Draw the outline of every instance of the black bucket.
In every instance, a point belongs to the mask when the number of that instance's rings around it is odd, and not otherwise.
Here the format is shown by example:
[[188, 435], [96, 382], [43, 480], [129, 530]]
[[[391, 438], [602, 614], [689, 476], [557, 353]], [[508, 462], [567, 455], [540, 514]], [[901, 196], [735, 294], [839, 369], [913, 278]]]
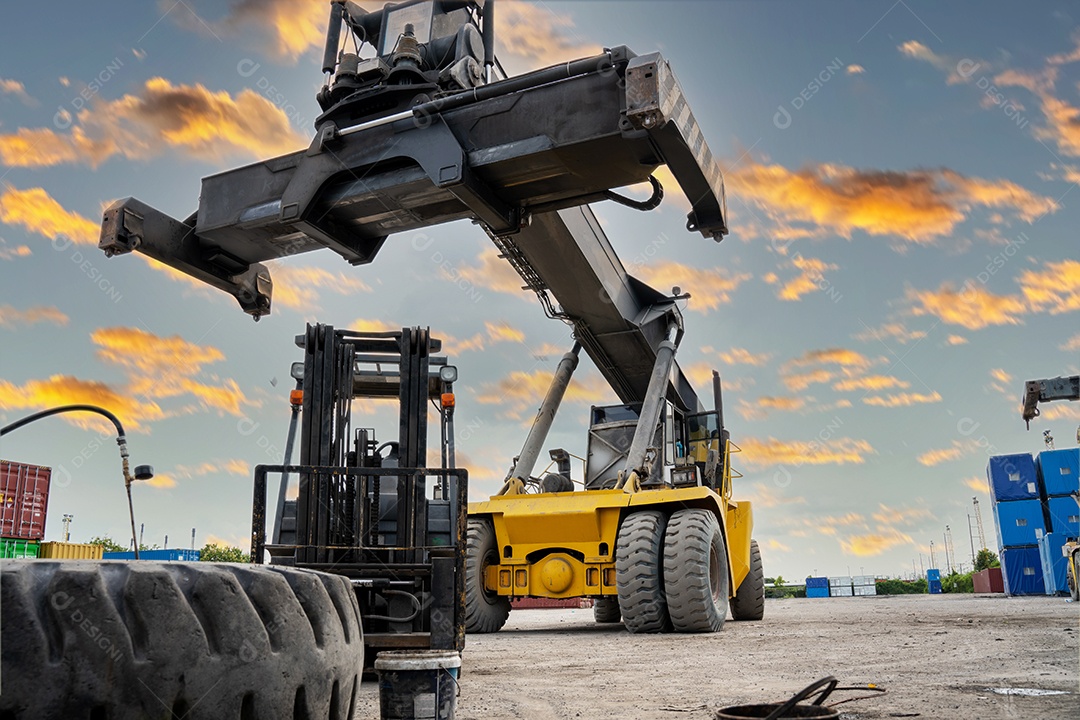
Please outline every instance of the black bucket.
[[453, 720], [455, 716], [457, 689], [457, 678], [461, 662], [460, 656], [456, 651], [440, 650], [412, 650], [408, 651], [386, 651], [379, 653], [374, 664], [379, 677], [381, 720]]
[[[763, 720], [781, 720], [809, 718], [814, 719], [839, 718], [839, 713], [835, 709], [821, 705], [836, 687], [838, 683], [834, 677], [828, 676], [811, 684], [785, 702], [727, 707], [719, 710], [715, 716], [717, 720], [744, 720], [752, 718]], [[801, 702], [816, 694], [817, 696], [811, 705]]]

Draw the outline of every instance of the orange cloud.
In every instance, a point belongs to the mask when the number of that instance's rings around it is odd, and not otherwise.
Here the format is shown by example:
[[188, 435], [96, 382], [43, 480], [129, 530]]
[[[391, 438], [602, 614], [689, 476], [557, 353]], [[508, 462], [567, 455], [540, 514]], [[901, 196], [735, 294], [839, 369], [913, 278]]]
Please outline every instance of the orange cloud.
[[1056, 403], [1040, 408], [1040, 418], [1046, 421], [1059, 420], [1080, 420], [1080, 406], [1072, 403]]
[[670, 261], [648, 265], [644, 265], [636, 269], [637, 276], [647, 284], [666, 293], [674, 286], [678, 286], [685, 292], [690, 292], [692, 296], [688, 307], [699, 312], [718, 309], [721, 304], [730, 303], [731, 295], [739, 285], [750, 278], [751, 274], [741, 273], [730, 274], [722, 268], [705, 269]]
[[847, 66], [846, 73], [850, 75], [861, 74], [865, 73], [866, 71], [864, 67], [860, 65], [856, 64], [852, 64]]
[[876, 375], [854, 378], [849, 378], [838, 382], [833, 385], [834, 389], [841, 391], [848, 391], [861, 390], [874, 391], [892, 388], [898, 388], [905, 389], [910, 387], [910, 383], [892, 376]]
[[965, 456], [969, 455], [978, 449], [978, 445], [972, 441], [963, 442], [957, 441], [953, 441], [951, 446], [947, 448], [930, 450], [918, 456], [917, 461], [924, 466], [932, 467], [947, 462], [953, 461]]
[[[29, 246], [23, 245], [8, 247], [1, 237], [0, 240], [0, 260], [11, 260], [20, 257], [26, 257], [31, 255], [32, 251]], [[2, 200], [2, 195], [0, 195], [0, 200]]]
[[855, 336], [856, 339], [867, 341], [874, 340], [883, 341], [887, 339], [892, 339], [902, 344], [925, 338], [927, 334], [925, 331], [911, 331], [901, 322], [884, 323], [879, 328], [868, 328]]
[[910, 526], [921, 520], [929, 519], [934, 517], [933, 513], [929, 510], [925, 508], [893, 508], [879, 503], [879, 510], [872, 515], [873, 519], [883, 525], [890, 526], [901, 525]]
[[779, 291], [777, 297], [782, 300], [795, 301], [799, 300], [805, 295], [821, 288], [824, 281], [824, 272], [828, 270], [836, 270], [839, 266], [827, 263], [821, 260], [812, 258], [805, 258], [798, 255], [792, 259], [792, 265], [799, 270], [800, 274], [785, 284]]
[[999, 368], [990, 369], [990, 376], [1002, 383], [1010, 383], [1012, 380], [1012, 376], [1004, 370]]
[[752, 404], [741, 400], [738, 409], [741, 415], [747, 419], [759, 419], [765, 417], [769, 410], [786, 411], [790, 412], [804, 409], [812, 398], [789, 396], [764, 396], [759, 398]]
[[989, 493], [989, 487], [985, 477], [970, 477], [963, 480], [964, 484], [973, 491]]
[[27, 231], [52, 239], [65, 237], [78, 244], [98, 244], [100, 226], [77, 213], [67, 211], [41, 187], [21, 190], [5, 185], [0, 195], [0, 222], [10, 225], [23, 227]]
[[743, 451], [741, 462], [749, 466], [758, 467], [782, 464], [796, 466], [804, 465], [845, 464], [860, 464], [865, 462], [865, 456], [875, 452], [867, 441], [848, 438], [838, 438], [823, 442], [819, 441], [781, 441], [771, 437], [766, 439], [748, 438], [738, 442]]
[[[482, 391], [476, 395], [475, 400], [481, 404], [500, 405], [504, 407], [508, 417], [519, 419], [527, 412], [535, 411], [550, 386], [553, 373], [545, 370], [537, 370], [532, 372], [514, 371], [495, 383], [484, 384]], [[563, 402], [587, 404], [601, 404], [606, 401], [610, 401], [612, 392], [602, 378], [596, 375], [577, 375], [568, 387]]]
[[250, 466], [246, 461], [235, 459], [206, 461], [195, 465], [179, 465], [173, 470], [176, 475], [183, 478], [189, 478], [208, 475], [231, 474], [246, 476], [250, 474]]
[[217, 385], [195, 379], [205, 365], [223, 360], [224, 356], [218, 348], [191, 343], [178, 336], [162, 337], [137, 328], [115, 327], [98, 329], [91, 334], [91, 340], [99, 346], [98, 357], [105, 362], [124, 368], [128, 375], [131, 393], [157, 399], [176, 397], [189, 394], [195, 397], [203, 407], [238, 416], [243, 415], [242, 406], [256, 404], [247, 399], [234, 380], [226, 380]]
[[970, 283], [963, 290], [957, 291], [947, 284], [943, 285], [936, 291], [930, 290], [922, 291], [909, 289], [906, 297], [914, 303], [912, 314], [918, 316], [931, 315], [946, 323], [960, 326], [970, 330], [980, 329], [993, 325], [1012, 325], [1021, 324], [1021, 317], [1027, 310], [1027, 305], [1020, 296], [997, 295]]
[[[0, 410], [39, 410], [69, 404], [88, 404], [97, 405], [114, 413], [120, 420], [127, 431], [145, 431], [147, 423], [164, 419], [167, 415], [157, 403], [143, 400], [128, 393], [119, 391], [106, 383], [82, 380], [71, 376], [55, 375], [45, 380], [31, 380], [20, 386], [0, 379]], [[109, 433], [115, 432], [112, 424], [97, 415], [86, 413], [67, 413], [60, 416], [66, 421], [83, 428]]]
[[812, 384], [821, 384], [829, 382], [835, 377], [834, 373], [824, 369], [817, 369], [806, 373], [786, 374], [780, 377], [790, 391], [797, 391], [804, 390]]
[[1066, 260], [1061, 262], [1046, 262], [1042, 271], [1026, 270], [1021, 274], [1019, 281], [1024, 299], [1032, 312], [1048, 311], [1052, 314], [1058, 314], [1080, 309], [1080, 261]]
[[870, 406], [891, 407], [910, 406], [916, 404], [926, 404], [940, 402], [943, 397], [935, 391], [928, 394], [912, 393], [906, 393], [892, 394], [885, 396], [875, 396], [863, 398], [863, 403]]
[[772, 550], [782, 552], [787, 552], [791, 550], [789, 546], [774, 538], [770, 538], [764, 542], [764, 548], [767, 550]]
[[857, 351], [843, 348], [828, 348], [809, 351], [801, 356], [789, 362], [789, 366], [807, 366], [817, 364], [835, 364], [848, 368], [865, 368], [871, 365], [872, 361]]
[[489, 247], [481, 251], [477, 258], [479, 266], [459, 266], [451, 270], [440, 268], [440, 274], [446, 279], [453, 281], [464, 281], [474, 286], [486, 288], [491, 290], [520, 296], [523, 291], [524, 282], [507, 262], [499, 257], [498, 251], [493, 248]]
[[485, 333], [478, 333], [472, 337], [464, 340], [459, 340], [448, 337], [447, 342], [448, 352], [459, 353], [482, 350], [487, 345], [502, 342], [519, 342], [524, 343], [525, 339], [524, 333], [505, 322], [495, 323], [485, 321]]
[[174, 487], [178, 484], [176, 481], [171, 475], [163, 474], [155, 474], [152, 478], [146, 481], [140, 481], [144, 484], [159, 489], [166, 489]]
[[396, 332], [401, 330], [403, 326], [398, 324], [389, 323], [379, 320], [357, 319], [348, 325], [348, 328], [360, 332]]
[[129, 159], [145, 159], [159, 154], [163, 148], [173, 147], [200, 159], [217, 161], [223, 158], [237, 156], [261, 159], [294, 151], [308, 145], [306, 138], [291, 127], [288, 116], [269, 100], [251, 89], [245, 89], [234, 97], [225, 92], [214, 92], [201, 85], [174, 85], [163, 77], [148, 79], [139, 94], [96, 103], [80, 111], [70, 132], [58, 132], [49, 128], [19, 129], [16, 133], [0, 135], [0, 163], [15, 167], [42, 167], [70, 163], [84, 163], [96, 167], [117, 153]]
[[1077, 334], [1064, 343], [1058, 348], [1064, 351], [1080, 351], [1080, 334]]
[[55, 307], [47, 306], [36, 306], [21, 310], [8, 305], [0, 305], [0, 326], [11, 328], [21, 325], [31, 325], [43, 322], [48, 322], [62, 326], [66, 325], [69, 321], [68, 316]]
[[516, 0], [499, 4], [496, 36], [500, 55], [511, 55], [525, 60], [522, 70], [556, 64], [560, 62], [598, 54], [602, 49], [601, 45], [582, 41], [581, 36], [576, 30], [572, 19], [565, 11], [557, 13], [545, 4]]
[[312, 266], [294, 266], [282, 264], [271, 264], [271, 271], [274, 282], [273, 302], [282, 306], [299, 311], [310, 311], [318, 308], [317, 302], [320, 296], [320, 290], [327, 290], [342, 295], [348, 295], [358, 292], [370, 292], [371, 288], [357, 277], [341, 272], [336, 273]]
[[728, 351], [719, 353], [719, 358], [725, 363], [729, 365], [744, 364], [755, 366], [760, 366], [765, 364], [771, 358], [771, 354], [766, 353], [756, 354], [742, 348], [732, 348]]
[[916, 244], [931, 244], [939, 238], [951, 235], [958, 224], [964, 221], [975, 207], [1010, 209], [1020, 218], [1029, 222], [1059, 207], [1051, 198], [1037, 195], [1009, 181], [969, 178], [949, 170], [865, 171], [834, 164], [823, 164], [792, 171], [782, 166], [746, 162], [727, 173], [733, 193], [753, 204], [783, 228], [802, 223], [801, 230], [833, 232], [848, 239], [855, 230], [874, 236], [898, 237]]
[[956, 346], [957, 345], [967, 344], [969, 342], [967, 338], [959, 335], [949, 335], [946, 341], [948, 345]]
[[869, 557], [879, 555], [894, 547], [907, 544], [914, 544], [913, 539], [905, 533], [893, 529], [885, 533], [873, 533], [849, 536], [847, 539], [839, 541], [842, 551], [847, 554], [862, 557]]
[[803, 505], [807, 502], [805, 497], [786, 494], [767, 484], [758, 482], [740, 491], [740, 496], [751, 502], [755, 507], [768, 508], [774, 508], [789, 505]]

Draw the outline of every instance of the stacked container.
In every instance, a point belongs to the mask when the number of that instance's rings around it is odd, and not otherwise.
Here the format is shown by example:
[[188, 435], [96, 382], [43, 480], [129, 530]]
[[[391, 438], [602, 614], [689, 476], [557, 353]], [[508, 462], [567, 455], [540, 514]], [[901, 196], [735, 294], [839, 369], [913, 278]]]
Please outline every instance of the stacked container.
[[809, 598], [825, 598], [829, 597], [829, 579], [826, 577], [806, 577], [806, 596]]
[[[189, 562], [200, 561], [200, 550], [181, 549], [171, 549], [139, 550], [139, 560], [168, 561], [180, 561]], [[103, 560], [135, 560], [135, 555], [133, 551], [124, 551], [122, 552], [107, 552], [103, 554]]]
[[1031, 453], [991, 456], [987, 469], [988, 482], [994, 502], [994, 517], [1005, 592], [1011, 595], [1042, 594], [1044, 589], [1038, 544], [1047, 531], [1046, 526], [1039, 473]]
[[853, 576], [853, 594], [856, 596], [872, 596], [876, 595], [876, 578], [873, 576]]
[[1045, 591], [1046, 595], [1065, 594], [1069, 592], [1067, 581], [1068, 565], [1068, 558], [1061, 553], [1066, 540], [1064, 534], [1052, 532], [1043, 536], [1039, 542], [1041, 570], [1044, 579]]
[[1080, 537], [1080, 506], [1072, 494], [1080, 492], [1080, 447], [1060, 450], [1049, 450], [1041, 452], [1038, 457], [1037, 470], [1044, 494], [1049, 532], [1060, 533], [1067, 539], [1075, 539]]
[[44, 535], [48, 504], [51, 468], [0, 460], [0, 541], [3, 545], [4, 557], [37, 557], [38, 543]]
[[941, 594], [942, 590], [940, 570], [935, 568], [931, 568], [927, 570], [928, 594]]
[[850, 597], [854, 595], [851, 576], [844, 576], [829, 578], [829, 593], [830, 597]]
[[39, 557], [49, 559], [58, 559], [73, 560], [80, 559], [101, 560], [103, 555], [103, 546], [96, 544], [85, 544], [53, 541], [42, 543], [40, 547]]

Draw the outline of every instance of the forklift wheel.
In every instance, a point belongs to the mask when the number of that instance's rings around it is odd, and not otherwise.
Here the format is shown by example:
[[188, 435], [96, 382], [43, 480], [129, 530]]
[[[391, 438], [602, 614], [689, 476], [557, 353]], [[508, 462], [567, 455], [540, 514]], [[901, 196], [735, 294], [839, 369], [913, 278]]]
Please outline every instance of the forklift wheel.
[[353, 718], [363, 660], [363, 639], [357, 602], [347, 578], [312, 571], [222, 563], [184, 563], [19, 560], [0, 563], [0, 602], [3, 608], [0, 718], [191, 718]]
[[764, 580], [763, 569], [760, 551], [756, 540], [751, 540], [750, 555], [750, 567], [749, 572], [738, 588], [735, 595], [729, 603], [733, 620], [737, 621], [752, 620], [762, 620], [764, 612]]
[[721, 630], [728, 611], [728, 556], [721, 530], [715, 515], [709, 510], [690, 508], [675, 512], [668, 523], [664, 543], [665, 586], [669, 613], [676, 632], [688, 633], [717, 632]]
[[619, 529], [616, 542], [616, 580], [620, 609], [624, 625], [631, 633], [653, 633], [670, 631], [671, 625], [664, 590], [663, 561], [664, 555], [663, 544], [667, 518], [663, 512], [655, 510], [641, 510], [627, 516]]

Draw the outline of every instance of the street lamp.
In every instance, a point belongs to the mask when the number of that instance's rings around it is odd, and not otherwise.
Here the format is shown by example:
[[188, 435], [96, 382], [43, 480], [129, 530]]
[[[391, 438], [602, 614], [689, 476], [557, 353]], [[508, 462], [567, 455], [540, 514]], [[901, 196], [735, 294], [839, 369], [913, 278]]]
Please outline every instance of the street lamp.
[[63, 540], [65, 543], [70, 541], [70, 524], [73, 519], [73, 515], [64, 513], [62, 521], [64, 527], [63, 534]]

